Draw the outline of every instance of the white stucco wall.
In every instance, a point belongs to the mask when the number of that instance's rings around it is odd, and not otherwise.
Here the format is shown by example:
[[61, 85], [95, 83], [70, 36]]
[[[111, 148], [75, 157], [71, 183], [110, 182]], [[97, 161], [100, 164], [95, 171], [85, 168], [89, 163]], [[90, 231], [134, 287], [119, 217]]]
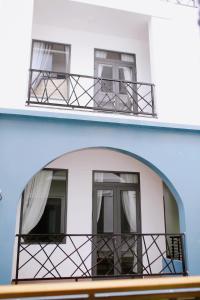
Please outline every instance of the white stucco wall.
[[92, 233], [92, 170], [139, 172], [140, 174], [141, 209], [142, 221], [142, 232], [147, 233], [164, 232], [164, 222], [163, 199], [162, 181], [156, 174], [143, 164], [136, 160], [128, 156], [113, 151], [100, 149], [88, 149], [65, 155], [51, 163], [48, 167], [53, 168], [68, 169], [68, 202], [67, 233]]
[[[200, 105], [199, 100], [199, 88], [200, 50], [199, 29], [197, 25], [197, 9], [169, 3], [159, 0], [146, 1], [142, 0], [110, 1], [88, 0], [77, 1], [51, 0], [35, 0], [33, 9], [33, 0], [29, 1], [22, 0], [14, 1], [1, 1], [1, 16], [0, 21], [1, 39], [3, 47], [0, 48], [1, 82], [0, 106], [10, 108], [20, 108], [32, 110], [54, 110], [47, 108], [36, 108], [24, 107], [27, 99], [28, 83], [28, 70], [30, 66], [31, 44], [31, 38], [71, 44], [71, 72], [80, 74], [93, 75], [94, 71], [94, 48], [128, 52], [136, 54], [137, 70], [137, 81], [156, 83], [155, 91], [156, 111], [159, 119], [152, 119], [153, 123], [159, 121], [200, 125], [199, 116]], [[59, 113], [72, 113], [61, 109]], [[131, 118], [126, 116], [117, 116], [123, 118]]]
[[72, 45], [71, 46], [71, 53], [70, 72], [76, 74], [80, 74], [85, 75], [94, 76], [94, 48], [103, 49], [136, 54], [137, 74], [137, 80], [145, 82], [151, 82], [149, 57], [148, 40], [143, 39], [139, 40], [133, 38], [129, 38], [117, 36], [112, 36], [107, 34], [82, 31], [81, 30], [71, 30], [67, 28], [58, 28], [51, 26], [47, 26], [35, 24], [33, 28], [33, 39], [45, 40], [54, 42], [58, 42]]
[[[155, 173], [139, 161], [128, 156], [114, 151], [103, 149], [88, 149], [64, 155], [51, 163], [46, 167], [53, 168], [59, 168], [68, 170], [67, 210], [67, 223], [66, 234], [92, 234], [92, 172], [95, 170], [114, 171], [139, 172], [140, 176], [141, 219], [142, 233], [165, 233], [164, 221], [163, 194], [162, 181]], [[38, 268], [38, 263], [32, 259], [32, 263], [23, 268], [19, 273], [21, 278], [26, 277], [31, 277]], [[72, 273], [74, 266], [68, 259], [67, 262], [58, 267], [60, 273], [66, 275], [66, 269], [68, 274]], [[68, 239], [66, 244], [59, 246], [68, 253], [74, 252], [74, 247]], [[156, 247], [152, 247], [149, 251], [149, 257], [152, 261], [160, 255]], [[58, 248], [51, 258], [55, 262], [59, 262], [64, 255]], [[151, 267], [154, 272], [161, 270], [162, 260], [160, 257]], [[86, 256], [91, 250], [91, 243], [87, 243], [80, 251], [81, 255]], [[24, 251], [20, 258], [20, 265], [24, 262], [29, 259], [29, 254]], [[35, 254], [40, 248], [36, 245], [34, 246], [29, 246], [28, 251]], [[165, 243], [164, 237], [157, 240], [158, 244], [164, 251]], [[42, 261], [46, 259], [44, 254], [41, 250], [36, 258]], [[85, 241], [85, 237], [79, 238], [74, 239], [76, 245]], [[46, 249], [47, 253], [51, 253], [55, 246], [49, 245]], [[152, 239], [146, 236], [146, 243], [147, 247], [152, 243]], [[73, 258], [76, 262], [80, 262], [80, 258], [74, 253]], [[91, 256], [86, 261], [88, 268], [91, 266]], [[142, 262], [147, 265], [147, 259], [145, 255]], [[13, 275], [15, 271], [15, 262], [13, 265]], [[15, 249], [14, 262], [16, 258], [16, 247]], [[78, 270], [75, 275], [81, 274]], [[51, 267], [48, 262], [46, 266]], [[45, 269], [42, 273], [45, 274]], [[18, 220], [19, 223], [19, 215]], [[144, 252], [144, 244], [143, 249]]]
[[0, 77], [0, 107], [16, 108], [25, 106], [25, 101], [27, 97], [28, 84], [30, 60], [32, 26], [33, 6], [33, 0], [20, 0], [16, 1], [8, 0], [0, 0], [0, 35], [1, 39], [0, 56], [0, 64], [1, 68]]
[[199, 29], [197, 23], [197, 13], [186, 7], [184, 10], [181, 9], [169, 19], [151, 18], [149, 29], [150, 38], [149, 36], [150, 43], [151, 63], [152, 79], [156, 86], [155, 92], [156, 98], [156, 106], [159, 120], [169, 122], [195, 124], [200, 124], [199, 118], [200, 104], [199, 100], [200, 88], [199, 80], [200, 60], [200, 48]]

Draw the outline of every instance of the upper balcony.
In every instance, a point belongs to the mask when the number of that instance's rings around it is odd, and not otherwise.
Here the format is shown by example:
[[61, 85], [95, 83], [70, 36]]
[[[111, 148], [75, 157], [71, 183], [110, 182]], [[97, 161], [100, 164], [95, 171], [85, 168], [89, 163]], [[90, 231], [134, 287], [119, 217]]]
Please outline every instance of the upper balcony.
[[151, 79], [150, 56], [148, 26], [149, 16], [134, 13], [111, 8], [87, 4], [80, 1], [70, 1], [56, 0], [45, 1], [35, 0], [32, 39], [32, 49], [27, 106], [47, 107], [52, 109], [59, 108], [82, 111], [114, 113], [136, 116], [146, 116], [155, 117], [154, 85]]
[[[32, 104], [47, 106], [59, 107], [83, 110], [118, 113], [133, 115], [140, 115], [155, 116], [154, 103], [154, 92], [153, 94], [154, 85], [147, 83], [108, 79], [101, 77], [86, 76], [74, 74], [53, 72], [42, 70], [30, 70], [30, 78], [29, 95], [27, 103], [29, 105], [34, 105]], [[128, 67], [121, 67], [118, 70], [121, 75], [131, 76], [131, 74]], [[100, 65], [102, 73], [108, 69], [112, 72], [112, 67], [109, 65]]]
[[[195, 125], [199, 123], [199, 86], [198, 82], [199, 48], [199, 35], [197, 21], [197, 9], [189, 6], [195, 6], [195, 1], [187, 0], [133, 0], [116, 1], [86, 0], [35, 0], [25, 5], [13, 4], [3, 7], [1, 21], [3, 27], [8, 17], [14, 21], [7, 25], [3, 43], [7, 46], [1, 48], [1, 108], [29, 110], [54, 111], [59, 106], [61, 112], [72, 114], [71, 108], [80, 110], [83, 115], [92, 110], [94, 116], [96, 111], [125, 113], [134, 116], [157, 116], [158, 120], [164, 122], [186, 123]], [[43, 42], [49, 50], [49, 57], [47, 61], [51, 61], [51, 67], [44, 66], [39, 57], [34, 55], [34, 45], [34, 41]], [[15, 82], [10, 89], [10, 69]], [[105, 58], [95, 56], [96, 49], [101, 51]], [[127, 55], [132, 61], [116, 58]], [[191, 101], [190, 115], [187, 108], [188, 99]], [[15, 19], [23, 10], [23, 18]], [[107, 93], [102, 103], [99, 99]], [[38, 74], [39, 80], [34, 83], [34, 79]], [[68, 47], [68, 57], [67, 51], [63, 54], [63, 49]], [[190, 75], [186, 77], [182, 67]], [[97, 96], [95, 86], [100, 88]], [[104, 51], [110, 54], [106, 59]], [[17, 46], [13, 53], [13, 44]], [[31, 71], [29, 80], [29, 69], [38, 71]], [[65, 80], [62, 85], [61, 79]]]

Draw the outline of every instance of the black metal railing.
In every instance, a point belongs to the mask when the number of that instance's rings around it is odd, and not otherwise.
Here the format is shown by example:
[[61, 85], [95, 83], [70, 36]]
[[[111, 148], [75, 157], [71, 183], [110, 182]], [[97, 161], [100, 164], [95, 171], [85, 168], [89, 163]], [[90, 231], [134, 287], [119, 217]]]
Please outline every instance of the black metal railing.
[[171, 258], [178, 260], [182, 260], [183, 259], [182, 256], [183, 251], [182, 250], [182, 242], [179, 235], [172, 235], [171, 237], [171, 235], [167, 237], [169, 246], [169, 250], [167, 254], [168, 257]]
[[195, 0], [163, 0], [161, 1], [166, 1], [172, 3], [186, 6], [193, 7], [197, 7], [197, 1]]
[[34, 104], [74, 109], [96, 111], [139, 115], [156, 116], [154, 104], [154, 84], [106, 79], [95, 77], [64, 73], [45, 71], [32, 69], [30, 72], [29, 89], [27, 105]]
[[73, 234], [69, 235], [61, 234], [53, 235], [17, 235], [17, 248], [16, 271], [15, 282], [27, 280], [56, 279], [75, 279], [73, 280], [92, 278], [130, 278], [148, 276], [179, 275], [187, 275], [186, 271], [184, 253], [184, 234], [175, 235], [181, 244], [179, 256], [180, 260], [174, 260], [178, 257], [174, 257], [172, 249], [169, 243], [169, 238], [174, 235], [162, 234], [79, 234], [81, 235]]

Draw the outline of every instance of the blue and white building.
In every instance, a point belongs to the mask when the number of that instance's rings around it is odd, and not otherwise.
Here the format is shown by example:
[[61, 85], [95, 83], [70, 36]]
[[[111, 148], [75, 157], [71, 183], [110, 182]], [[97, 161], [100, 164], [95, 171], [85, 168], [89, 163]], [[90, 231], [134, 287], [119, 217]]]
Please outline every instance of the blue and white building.
[[109, 277], [113, 278], [200, 274], [200, 180], [200, 92], [199, 85], [200, 49], [198, 21], [198, 10], [194, 1], [138, 0], [110, 1], [98, 0], [5, 0], [0, 3], [1, 42], [0, 59], [1, 73], [0, 116], [0, 283], [4, 283], [39, 280], [64, 279], [82, 280]]

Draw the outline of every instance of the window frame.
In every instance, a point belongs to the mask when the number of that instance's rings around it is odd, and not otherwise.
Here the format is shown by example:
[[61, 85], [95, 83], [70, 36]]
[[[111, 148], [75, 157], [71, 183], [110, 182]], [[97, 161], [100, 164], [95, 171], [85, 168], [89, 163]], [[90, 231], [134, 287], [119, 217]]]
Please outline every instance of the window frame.
[[[54, 41], [50, 41], [39, 39], [32, 39], [31, 46], [31, 51], [30, 66], [30, 70], [32, 70], [32, 66], [33, 54], [33, 50], [34, 42], [41, 42], [51, 44], [56, 44], [66, 46], [70, 47], [69, 48], [69, 59], [68, 68], [65, 73], [70, 73], [71, 65], [71, 44], [68, 44]], [[60, 73], [64, 73], [62, 72], [57, 72], [58, 74]], [[46, 72], [50, 72], [52, 71], [48, 71]], [[54, 72], [53, 70], [52, 72]]]
[[[58, 233], [64, 236], [61, 240], [56, 241], [56, 243], [62, 244], [66, 244], [67, 223], [68, 201], [68, 169], [56, 168], [46, 168], [48, 167], [41, 169], [42, 170], [60, 171], [64, 171], [66, 174], [65, 194], [65, 197], [62, 197], [59, 195], [51, 197], [48, 197], [48, 199], [57, 198], [61, 199], [62, 198], [63, 198], [61, 204], [61, 221], [60, 219], [61, 225], [61, 230], [63, 227], [64, 231], [65, 232], [62, 232]], [[23, 190], [21, 202], [20, 214], [19, 231], [19, 235], [23, 235], [21, 232], [23, 217], [23, 212], [24, 194], [24, 190]], [[37, 243], [44, 244], [55, 244], [55, 242], [43, 241], [34, 239], [32, 241], [25, 238], [23, 238], [23, 244], [28, 244], [26, 243], [35, 244], [39, 244]], [[29, 235], [29, 234], [30, 233], [26, 234]], [[26, 185], [24, 188], [25, 189]]]

